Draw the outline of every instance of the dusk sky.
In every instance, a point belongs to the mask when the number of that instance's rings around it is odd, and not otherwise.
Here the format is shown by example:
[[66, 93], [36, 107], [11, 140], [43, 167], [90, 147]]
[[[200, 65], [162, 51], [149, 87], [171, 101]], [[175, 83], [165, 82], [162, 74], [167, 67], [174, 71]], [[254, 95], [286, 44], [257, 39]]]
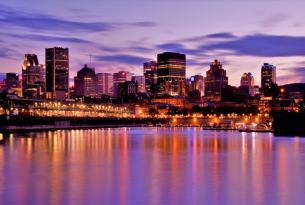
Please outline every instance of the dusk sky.
[[186, 1], [178, 0], [156, 0], [152, 1], [128, 0], [115, 0], [111, 1], [95, 0], [54, 0], [50, 1], [26, 0], [12, 0], [0, 2], [0, 73], [11, 72], [21, 73], [21, 69], [24, 53], [37, 53], [41, 64], [45, 63], [45, 48], [55, 46], [66, 47], [70, 48], [70, 78], [74, 77], [76, 73], [85, 63], [89, 64], [92, 55], [91, 66], [95, 68], [97, 72], [115, 72], [121, 70], [127, 70], [142, 75], [142, 63], [148, 60], [156, 59], [157, 53], [168, 51], [181, 52], [187, 54], [187, 76], [195, 74], [205, 74], [211, 61], [217, 58], [222, 62], [229, 78], [229, 84], [238, 85], [243, 72], [250, 72], [254, 74], [256, 84], [260, 85], [260, 68], [263, 63], [267, 62], [277, 66], [277, 83], [282, 84], [296, 82], [305, 82], [305, 3], [300, 0], [294, 0], [286, 1], [282, 0], [272, 1], [229, 0], [209, 1], [190, 0]]

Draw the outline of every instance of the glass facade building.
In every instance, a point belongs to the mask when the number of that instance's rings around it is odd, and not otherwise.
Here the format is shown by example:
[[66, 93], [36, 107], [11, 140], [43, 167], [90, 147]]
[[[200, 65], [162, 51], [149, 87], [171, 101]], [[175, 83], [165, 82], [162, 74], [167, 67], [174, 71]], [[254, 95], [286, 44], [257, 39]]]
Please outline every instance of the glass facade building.
[[65, 48], [55, 47], [53, 48], [47, 48], [46, 51], [46, 86], [47, 98], [52, 98], [60, 100], [65, 100], [63, 99], [69, 98], [69, 52], [68, 48]]
[[261, 69], [261, 85], [262, 93], [266, 96], [272, 95], [271, 94], [272, 86], [276, 84], [276, 67], [270, 64], [266, 63], [265, 62]]
[[158, 54], [157, 59], [157, 95], [160, 96], [185, 96], [185, 91], [186, 69], [186, 58], [185, 54], [176, 53], [170, 52], [166, 52], [164, 53]]

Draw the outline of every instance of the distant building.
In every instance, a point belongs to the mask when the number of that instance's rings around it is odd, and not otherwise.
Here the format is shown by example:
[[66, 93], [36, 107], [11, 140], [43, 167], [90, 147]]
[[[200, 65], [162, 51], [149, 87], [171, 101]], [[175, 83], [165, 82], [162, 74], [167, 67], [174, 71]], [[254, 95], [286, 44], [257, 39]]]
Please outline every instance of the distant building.
[[12, 88], [17, 88], [19, 83], [19, 75], [16, 73], [6, 73], [5, 86], [7, 90], [11, 89]]
[[121, 83], [125, 82], [126, 81], [130, 81], [132, 80], [132, 76], [133, 74], [127, 71], [121, 71], [117, 73], [114, 73], [113, 76], [113, 86], [114, 96], [117, 97], [118, 97], [118, 84]]
[[46, 90], [47, 98], [51, 98], [61, 100], [65, 100], [63, 99], [69, 98], [69, 52], [68, 48], [52, 47], [54, 48], [47, 48], [46, 51]]
[[204, 77], [201, 75], [193, 75], [195, 76], [191, 76], [189, 80], [189, 91], [195, 91], [195, 90], [199, 91], [201, 97], [204, 96], [205, 88], [204, 81]]
[[145, 88], [146, 92], [150, 95], [154, 95], [156, 93], [157, 89], [157, 62], [155, 61], [148, 61], [143, 64], [143, 71], [145, 79]]
[[255, 90], [254, 88], [255, 84], [253, 75], [249, 72], [250, 73], [244, 73], [241, 78], [240, 84], [240, 88], [246, 93], [251, 96], [254, 96], [255, 94]]
[[145, 87], [145, 77], [143, 76], [132, 76], [132, 81], [137, 83], [137, 91], [140, 93], [144, 93], [146, 92]]
[[276, 83], [276, 67], [270, 64], [266, 63], [265, 62], [261, 69], [261, 85], [262, 93], [266, 96], [270, 96], [271, 94], [273, 85], [277, 84]]
[[125, 98], [131, 96], [129, 95], [133, 95], [137, 94], [138, 90], [137, 89], [138, 87], [137, 82], [131, 81], [124, 81], [126, 82], [120, 83], [118, 85], [118, 96], [121, 98]]
[[160, 96], [185, 96], [185, 91], [186, 69], [186, 58], [185, 54], [175, 53], [170, 52], [166, 52], [164, 53], [158, 54], [157, 59], [157, 90], [158, 88], [157, 95]]
[[7, 72], [5, 81], [5, 86], [2, 87], [1, 92], [4, 93], [12, 94], [17, 96], [22, 97], [21, 80], [20, 82], [19, 75], [15, 73], [8, 73]]
[[39, 64], [38, 58], [36, 54], [25, 54], [22, 69], [22, 94], [24, 98], [42, 98], [45, 93], [45, 70], [43, 66]]
[[222, 64], [217, 60], [213, 60], [215, 61], [211, 63], [210, 68], [206, 73], [205, 84], [205, 96], [209, 97], [207, 98], [216, 101], [220, 101], [221, 99], [221, 93], [222, 89], [228, 85], [228, 78], [226, 75], [226, 71], [222, 68]]
[[99, 96], [104, 95], [114, 96], [113, 95], [113, 74], [109, 73], [97, 73], [96, 75], [98, 80], [97, 87], [97, 92]]
[[98, 80], [94, 70], [93, 68], [89, 68], [85, 63], [85, 65], [82, 69], [77, 72], [77, 76], [74, 79], [74, 94], [77, 96], [93, 97], [97, 97], [98, 93], [97, 92], [97, 84]]

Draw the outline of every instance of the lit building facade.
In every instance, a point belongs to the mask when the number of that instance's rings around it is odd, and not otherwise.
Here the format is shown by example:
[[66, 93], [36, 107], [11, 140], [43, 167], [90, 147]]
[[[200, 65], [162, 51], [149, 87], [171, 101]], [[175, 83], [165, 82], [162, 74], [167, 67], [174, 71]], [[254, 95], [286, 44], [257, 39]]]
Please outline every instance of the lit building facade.
[[226, 75], [226, 71], [222, 68], [222, 64], [217, 60], [213, 60], [215, 61], [211, 63], [210, 68], [206, 73], [205, 84], [205, 96], [207, 96], [207, 98], [212, 100], [219, 101], [221, 100], [221, 93], [222, 89], [228, 85], [228, 78]]
[[104, 95], [114, 96], [113, 95], [113, 74], [109, 73], [97, 73], [96, 75], [98, 80], [97, 85], [97, 91], [99, 96]]
[[143, 76], [132, 76], [132, 81], [137, 83], [137, 91], [140, 93], [144, 93], [146, 92], [145, 87], [145, 77]]
[[77, 76], [74, 79], [74, 90], [75, 96], [81, 97], [79, 96], [92, 97], [97, 97], [98, 94], [97, 89], [98, 88], [97, 85], [98, 80], [94, 70], [93, 68], [89, 68], [86, 64], [82, 69], [77, 72]]
[[138, 92], [137, 87], [138, 89], [138, 85], [137, 82], [131, 81], [126, 81], [122, 83], [119, 83], [118, 86], [118, 95], [121, 99], [122, 98], [128, 97], [133, 94], [137, 94]]
[[46, 51], [46, 92], [47, 98], [51, 98], [55, 99], [62, 100], [69, 98], [69, 52], [68, 48], [52, 47], [54, 48], [47, 48]]
[[272, 86], [276, 84], [276, 67], [270, 64], [266, 63], [265, 62], [261, 69], [261, 86], [262, 92], [265, 96], [269, 96], [272, 88]]
[[157, 59], [157, 90], [158, 88], [157, 95], [160, 96], [185, 96], [185, 91], [186, 69], [186, 58], [185, 54], [175, 53], [170, 52], [166, 52], [164, 53], [158, 54]]
[[126, 81], [131, 81], [132, 79], [133, 74], [127, 71], [121, 71], [117, 73], [114, 73], [113, 76], [113, 88], [114, 96], [117, 97], [118, 97], [118, 84], [121, 83], [125, 82]]
[[241, 78], [240, 85], [241, 89], [245, 90], [250, 96], [254, 96], [255, 94], [255, 90], [254, 88], [255, 84], [253, 75], [249, 72], [250, 73], [244, 73]]
[[150, 95], [154, 95], [156, 93], [157, 89], [157, 62], [155, 61], [148, 61], [143, 64], [143, 71], [145, 79], [145, 88], [146, 92]]
[[201, 75], [193, 75], [195, 76], [191, 76], [189, 80], [189, 91], [194, 91], [196, 90], [200, 92], [200, 95], [201, 97], [204, 96], [205, 89], [204, 82], [204, 77]]
[[42, 64], [41, 66], [39, 63], [37, 55], [33, 54], [25, 54], [22, 69], [22, 94], [24, 98], [41, 98], [44, 96], [45, 92], [45, 69]]

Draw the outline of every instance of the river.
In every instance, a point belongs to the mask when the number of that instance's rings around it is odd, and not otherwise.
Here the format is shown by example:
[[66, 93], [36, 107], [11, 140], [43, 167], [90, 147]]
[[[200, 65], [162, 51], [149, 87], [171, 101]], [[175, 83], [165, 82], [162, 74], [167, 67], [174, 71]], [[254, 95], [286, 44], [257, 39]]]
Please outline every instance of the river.
[[199, 128], [142, 128], [112, 128], [84, 130], [62, 130], [50, 132], [36, 132], [25, 134], [10, 134], [0, 148], [0, 204], [55, 204], [98, 204], [113, 205], [120, 204], [124, 205], [151, 204], [165, 205], [194, 204], [269, 204], [305, 204], [305, 138], [276, 138], [270, 133], [241, 133], [237, 131], [205, 131]]

